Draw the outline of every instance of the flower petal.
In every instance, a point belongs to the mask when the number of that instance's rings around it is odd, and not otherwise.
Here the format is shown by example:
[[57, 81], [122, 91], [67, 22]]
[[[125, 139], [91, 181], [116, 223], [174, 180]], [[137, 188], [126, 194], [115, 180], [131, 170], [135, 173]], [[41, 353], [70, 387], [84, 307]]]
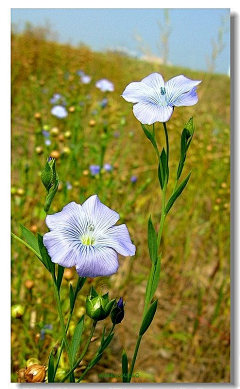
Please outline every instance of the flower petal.
[[109, 276], [117, 272], [119, 266], [117, 253], [111, 248], [107, 247], [100, 247], [86, 246], [82, 246], [81, 256], [78, 257], [76, 264], [76, 269], [79, 276], [88, 277]]
[[104, 231], [115, 224], [119, 219], [119, 214], [108, 207], [106, 205], [102, 204], [97, 195], [94, 195], [90, 197], [82, 204], [82, 208], [87, 216], [87, 218], [94, 226], [97, 234], [102, 232]]
[[158, 106], [154, 104], [150, 103], [138, 103], [133, 106], [133, 112], [135, 116], [142, 124], [146, 124], [150, 125], [156, 122], [165, 122], [169, 120], [172, 114], [173, 110], [173, 108], [169, 106]]
[[156, 73], [153, 73], [141, 80], [141, 82], [154, 89], [159, 92], [162, 86], [163, 88], [165, 84], [164, 81], [164, 80], [161, 74], [154, 72]]
[[130, 256], [135, 255], [136, 249], [135, 245], [132, 244], [129, 234], [128, 230], [125, 224], [122, 225], [114, 226], [107, 230], [105, 234], [102, 236], [98, 238], [97, 244], [98, 244], [104, 247], [110, 247], [114, 249], [115, 251], [124, 256]]
[[65, 234], [54, 231], [52, 231], [45, 234], [43, 238], [43, 243], [47, 250], [49, 255], [51, 258], [52, 262], [57, 263], [64, 267], [71, 267], [75, 266], [80, 249], [80, 244], [81, 244], [80, 240], [75, 240], [69, 239], [69, 237], [65, 232]]
[[165, 83], [166, 95], [167, 100], [169, 105], [175, 105], [175, 103], [183, 94], [188, 92], [198, 85], [201, 81], [197, 80], [193, 80], [189, 79], [183, 75], [179, 75], [179, 76], [174, 77]]
[[194, 87], [193, 89], [188, 92], [187, 92], [183, 94], [174, 102], [174, 106], [190, 106], [195, 105], [198, 101], [198, 97], [196, 92], [196, 88]]
[[63, 210], [52, 215], [48, 215], [46, 218], [46, 224], [50, 230], [56, 230], [68, 236], [75, 237], [84, 233], [84, 228], [86, 224], [85, 215], [82, 206], [74, 202], [71, 202], [62, 209]]
[[141, 82], [132, 82], [126, 87], [122, 95], [123, 98], [127, 101], [132, 103], [136, 103], [140, 101], [144, 101], [149, 98], [149, 87], [145, 84]]

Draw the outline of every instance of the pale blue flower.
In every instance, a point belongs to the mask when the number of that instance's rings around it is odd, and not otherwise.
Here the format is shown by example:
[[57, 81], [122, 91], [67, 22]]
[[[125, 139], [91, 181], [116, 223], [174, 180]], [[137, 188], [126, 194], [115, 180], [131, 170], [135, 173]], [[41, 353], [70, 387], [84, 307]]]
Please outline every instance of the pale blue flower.
[[90, 83], [92, 78], [90, 77], [92, 76], [86, 75], [85, 74], [81, 76], [81, 82], [84, 84], [89, 84]]
[[62, 95], [58, 93], [55, 93], [51, 99], [50, 98], [50, 103], [52, 104], [56, 104], [62, 99]]
[[198, 99], [196, 92], [196, 86], [202, 81], [189, 79], [183, 75], [180, 75], [172, 78], [168, 81], [164, 82], [162, 75], [157, 73], [153, 73], [146, 77], [141, 82], [132, 82], [127, 86], [122, 95], [125, 100], [132, 103], [136, 103], [133, 107], [133, 112], [135, 116], [141, 123], [150, 125], [156, 122], [165, 122], [169, 120], [173, 112], [174, 106], [191, 106], [197, 103]]
[[95, 86], [98, 88], [103, 92], [110, 92], [114, 91], [114, 84], [110, 81], [106, 79], [100, 79], [100, 80], [96, 82]]
[[103, 167], [105, 171], [109, 172], [113, 170], [113, 168], [111, 164], [107, 163], [105, 163]]
[[51, 140], [48, 138], [44, 140], [46, 141], [44, 142], [46, 146], [50, 146], [51, 144]]
[[100, 166], [98, 165], [90, 165], [89, 168], [92, 175], [95, 175], [99, 173], [100, 171]]
[[68, 112], [67, 112], [66, 108], [60, 105], [58, 105], [54, 106], [51, 110], [52, 115], [53, 115], [60, 119], [66, 118], [68, 116]]
[[114, 226], [119, 219], [119, 214], [101, 203], [97, 195], [93, 195], [85, 201], [82, 205], [72, 202], [65, 206], [62, 211], [46, 217], [46, 223], [50, 231], [44, 235], [43, 242], [53, 262], [65, 267], [71, 267], [75, 266], [79, 276], [90, 277], [105, 276], [109, 276], [117, 272], [119, 266], [118, 261], [118, 254], [125, 256], [131, 256], [135, 255], [136, 248], [131, 241], [128, 230], [125, 224]]
[[130, 180], [132, 183], [136, 183], [137, 179], [138, 178], [134, 175], [132, 176], [131, 176]]

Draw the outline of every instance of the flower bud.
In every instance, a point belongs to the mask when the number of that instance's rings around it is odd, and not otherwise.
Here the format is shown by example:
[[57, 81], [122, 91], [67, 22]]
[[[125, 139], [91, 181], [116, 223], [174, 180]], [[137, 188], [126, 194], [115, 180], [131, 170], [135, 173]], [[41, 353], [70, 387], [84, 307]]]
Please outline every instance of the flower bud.
[[45, 366], [37, 364], [32, 364], [34, 365], [30, 365], [25, 371], [25, 376], [26, 382], [30, 383], [43, 382], [44, 382], [46, 375], [46, 371]]
[[25, 281], [25, 285], [26, 289], [31, 290], [32, 289], [34, 285], [34, 281], [30, 279], [29, 279]]
[[96, 321], [103, 320], [109, 315], [113, 306], [115, 302], [115, 299], [109, 301], [108, 293], [107, 293], [102, 296], [98, 295], [93, 286], [92, 286], [90, 290], [90, 294], [91, 295], [87, 296], [86, 303], [86, 312], [89, 317]]
[[24, 315], [25, 309], [22, 305], [18, 304], [11, 306], [11, 314], [12, 318], [20, 318]]
[[111, 315], [111, 319], [113, 324], [115, 325], [121, 323], [124, 317], [124, 307], [123, 300], [121, 297], [119, 300], [112, 310]]
[[49, 157], [42, 172], [41, 176], [42, 182], [45, 187], [47, 191], [55, 184], [56, 178], [56, 174], [55, 159], [51, 157]]

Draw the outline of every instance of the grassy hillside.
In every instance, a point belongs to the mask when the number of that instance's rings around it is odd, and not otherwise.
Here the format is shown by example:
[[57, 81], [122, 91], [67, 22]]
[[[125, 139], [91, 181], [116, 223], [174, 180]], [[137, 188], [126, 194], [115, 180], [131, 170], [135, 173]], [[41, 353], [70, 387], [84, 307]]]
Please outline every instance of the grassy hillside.
[[[40, 181], [40, 173], [49, 154], [57, 158], [57, 169], [61, 183], [51, 209], [52, 214], [71, 201], [81, 203], [92, 194], [98, 194], [101, 201], [121, 214], [121, 223], [127, 223], [133, 241], [138, 250], [133, 260], [120, 258], [120, 269], [116, 275], [88, 280], [83, 290], [85, 297], [92, 283], [98, 290], [109, 291], [110, 296], [122, 296], [126, 302], [124, 320], [116, 329], [115, 342], [98, 364], [85, 378], [87, 382], [121, 382], [116, 378], [99, 378], [99, 373], [120, 373], [122, 348], [127, 349], [130, 360], [134, 351], [150, 263], [147, 245], [147, 221], [150, 214], [156, 224], [160, 214], [157, 175], [157, 162], [139, 123], [132, 113], [132, 104], [126, 102], [120, 95], [131, 81], [139, 81], [152, 72], [160, 72], [166, 80], [179, 74], [202, 81], [198, 88], [199, 103], [195, 106], [176, 108], [168, 125], [171, 149], [170, 170], [176, 171], [180, 150], [180, 135], [184, 124], [193, 116], [196, 130], [189, 152], [184, 172], [185, 176], [192, 170], [191, 180], [166, 221], [162, 250], [163, 254], [161, 280], [155, 297], [159, 299], [159, 307], [154, 321], [141, 345], [135, 369], [140, 375], [132, 382], [208, 382], [212, 383], [229, 382], [230, 377], [230, 171], [230, 81], [228, 77], [143, 62], [113, 53], [95, 53], [84, 47], [74, 48], [39, 39], [37, 34], [12, 35], [12, 231], [20, 236], [19, 222], [36, 233], [44, 234], [47, 230], [43, 209], [45, 190]], [[25, 308], [23, 319], [12, 319], [12, 383], [17, 381], [17, 370], [25, 365], [26, 359], [34, 357], [46, 364], [50, 350], [59, 340], [60, 332], [49, 275], [34, 256], [16, 241], [12, 241], [12, 304], [22, 304]], [[58, 119], [51, 114], [51, 99], [55, 93], [60, 93], [65, 99], [68, 116], [64, 119]], [[71, 274], [65, 274], [61, 299], [67, 316], [69, 283], [76, 284], [77, 275], [74, 268]], [[104, 77], [114, 83], [115, 90], [106, 94], [95, 88], [95, 82]], [[112, 172], [105, 172], [101, 175], [91, 176], [89, 165], [99, 165], [102, 161], [113, 166]], [[77, 300], [77, 313], [69, 329], [71, 334], [84, 310], [84, 298]], [[82, 84], [77, 73], [80, 69], [93, 78], [89, 84]], [[86, 365], [100, 340], [96, 339], [82, 365]], [[155, 128], [160, 141], [164, 141], [162, 125], [158, 123]], [[105, 96], [109, 101], [104, 109], [99, 104]], [[65, 370], [66, 360], [62, 357], [60, 369]], [[33, 281], [34, 288], [28, 289], [29, 280]], [[52, 326], [43, 334], [44, 325]], [[47, 139], [43, 134], [43, 130], [49, 133]], [[49, 145], [44, 144], [46, 139], [52, 141]], [[138, 178], [132, 183], [131, 176]], [[103, 324], [99, 323], [99, 334]]]

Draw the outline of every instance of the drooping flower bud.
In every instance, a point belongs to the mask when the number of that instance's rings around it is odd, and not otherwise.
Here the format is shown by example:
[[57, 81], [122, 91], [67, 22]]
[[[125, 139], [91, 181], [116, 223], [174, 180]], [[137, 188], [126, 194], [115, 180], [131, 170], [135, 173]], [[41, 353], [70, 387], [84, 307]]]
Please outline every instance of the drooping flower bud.
[[46, 370], [44, 365], [34, 364], [32, 365], [30, 365], [25, 371], [25, 376], [26, 382], [32, 383], [43, 382], [44, 382], [46, 375]]
[[108, 293], [104, 294], [103, 296], [99, 295], [98, 294], [95, 290], [93, 286], [92, 286], [90, 290], [90, 294], [91, 295], [87, 296], [86, 303], [86, 312], [89, 317], [96, 321], [103, 320], [109, 315], [113, 306], [115, 302], [115, 299], [109, 301]]
[[121, 323], [124, 317], [124, 306], [122, 296], [112, 310], [111, 315], [111, 319], [113, 324], [115, 325]]

